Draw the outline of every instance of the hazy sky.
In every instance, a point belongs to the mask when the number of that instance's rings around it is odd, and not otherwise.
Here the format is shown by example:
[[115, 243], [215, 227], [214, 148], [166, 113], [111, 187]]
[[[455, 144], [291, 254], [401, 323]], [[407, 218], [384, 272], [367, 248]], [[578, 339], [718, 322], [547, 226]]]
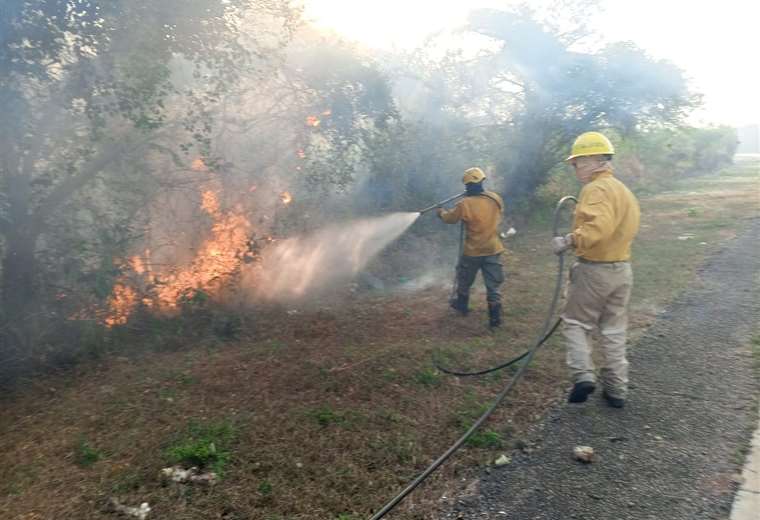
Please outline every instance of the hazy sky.
[[[605, 41], [632, 40], [656, 58], [668, 59], [684, 69], [695, 90], [704, 94], [705, 108], [693, 117], [695, 123], [723, 123], [737, 126], [760, 122], [760, 68], [756, 54], [760, 44], [760, 0], [723, 0], [719, 2], [701, 2], [682, 0], [607, 0], [602, 3], [603, 13], [589, 22], [601, 35]], [[389, 49], [394, 46], [407, 48], [417, 46], [428, 33], [464, 24], [469, 9], [477, 7], [497, 7], [510, 1], [486, 0], [455, 1], [448, 0], [304, 0], [307, 16], [320, 26], [332, 29], [347, 38], [359, 41], [369, 46]]]

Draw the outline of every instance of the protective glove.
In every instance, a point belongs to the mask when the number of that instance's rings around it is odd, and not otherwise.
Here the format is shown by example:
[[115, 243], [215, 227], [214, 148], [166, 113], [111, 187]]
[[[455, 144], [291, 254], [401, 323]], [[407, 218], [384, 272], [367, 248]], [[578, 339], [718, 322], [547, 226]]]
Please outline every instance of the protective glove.
[[555, 254], [559, 255], [566, 251], [574, 246], [573, 241], [573, 237], [571, 233], [564, 236], [557, 236], [552, 239], [552, 247]]
[[444, 211], [445, 210], [441, 207], [438, 207], [437, 209], [436, 207], [436, 213], [439, 219]]

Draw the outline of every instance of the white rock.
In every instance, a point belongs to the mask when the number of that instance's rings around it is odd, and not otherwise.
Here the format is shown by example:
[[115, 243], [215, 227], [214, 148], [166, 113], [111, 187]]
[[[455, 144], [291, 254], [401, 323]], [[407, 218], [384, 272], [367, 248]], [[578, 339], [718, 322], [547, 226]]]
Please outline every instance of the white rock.
[[511, 463], [511, 458], [503, 454], [495, 460], [494, 464], [497, 466], [502, 466]]
[[593, 462], [594, 458], [594, 449], [589, 446], [576, 446], [573, 450], [573, 454], [575, 459], [582, 462], [587, 463]]

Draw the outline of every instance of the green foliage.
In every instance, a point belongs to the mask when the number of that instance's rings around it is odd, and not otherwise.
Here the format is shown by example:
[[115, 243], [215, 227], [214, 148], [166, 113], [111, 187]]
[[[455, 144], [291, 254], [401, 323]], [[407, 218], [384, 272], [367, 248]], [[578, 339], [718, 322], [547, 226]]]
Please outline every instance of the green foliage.
[[674, 181], [686, 177], [719, 173], [721, 169], [731, 164], [738, 145], [735, 129], [727, 127], [698, 128], [690, 127], [648, 129], [629, 136], [622, 144], [619, 155], [615, 159], [618, 174], [634, 187], [647, 188], [667, 187]]
[[195, 466], [202, 470], [210, 469], [218, 474], [223, 474], [224, 469], [231, 457], [230, 447], [237, 434], [236, 430], [231, 422], [225, 421], [211, 423], [201, 423], [191, 422], [185, 432], [164, 451], [169, 464], [181, 464], [187, 467]]
[[81, 438], [77, 444], [74, 451], [74, 462], [81, 467], [86, 468], [90, 467], [104, 457], [103, 453], [89, 444], [84, 438]]
[[262, 496], [267, 497], [271, 495], [273, 491], [273, 486], [269, 481], [263, 480], [265, 481], [260, 482], [257, 488], [258, 491]]
[[503, 447], [503, 438], [501, 434], [492, 430], [477, 430], [471, 437], [467, 439], [466, 444], [471, 447], [478, 448], [497, 449]]
[[423, 386], [436, 386], [440, 384], [441, 378], [441, 374], [436, 370], [432, 368], [427, 367], [414, 373], [414, 378], [415, 382]]
[[341, 424], [346, 422], [346, 418], [345, 415], [332, 409], [328, 406], [324, 406], [310, 411], [308, 415], [321, 426], [324, 427], [335, 424]]

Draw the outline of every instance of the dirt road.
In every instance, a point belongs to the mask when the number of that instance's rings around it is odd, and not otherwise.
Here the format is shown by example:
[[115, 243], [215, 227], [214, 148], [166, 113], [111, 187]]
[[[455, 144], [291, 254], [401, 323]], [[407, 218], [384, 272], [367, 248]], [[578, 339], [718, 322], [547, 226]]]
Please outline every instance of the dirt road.
[[[536, 446], [532, 452], [515, 454], [512, 463], [483, 475], [474, 493], [454, 498], [453, 509], [443, 518], [634, 520], [728, 519], [743, 452], [747, 449], [755, 423], [758, 385], [752, 370], [753, 361], [749, 346], [751, 336], [760, 319], [760, 220], [754, 220], [745, 232], [708, 260], [694, 285], [666, 309], [644, 336], [631, 346], [631, 390], [627, 406], [623, 410], [608, 408], [596, 392], [584, 405], [565, 405], [549, 413], [545, 421], [531, 433]], [[598, 458], [592, 465], [573, 461], [572, 452], [576, 445], [593, 446]]]

